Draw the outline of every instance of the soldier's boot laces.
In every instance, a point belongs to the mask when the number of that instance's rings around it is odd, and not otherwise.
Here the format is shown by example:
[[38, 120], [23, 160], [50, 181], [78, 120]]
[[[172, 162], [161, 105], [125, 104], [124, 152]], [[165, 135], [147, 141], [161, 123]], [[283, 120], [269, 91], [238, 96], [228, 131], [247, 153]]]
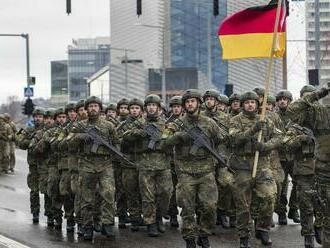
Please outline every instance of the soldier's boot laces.
[[249, 239], [248, 237], [242, 237], [244, 238], [240, 238], [240, 248], [251, 248], [250, 244]]
[[155, 224], [150, 224], [147, 226], [148, 236], [151, 237], [158, 237], [159, 235], [157, 228], [157, 223], [153, 223]]
[[229, 221], [230, 228], [235, 228], [237, 224], [237, 221], [236, 216], [230, 216]]
[[311, 235], [307, 235], [305, 236], [304, 237], [304, 242], [305, 248], [314, 248], [314, 237]]
[[279, 214], [278, 215], [278, 224], [281, 225], [287, 225], [287, 218], [286, 213], [281, 213]]
[[79, 237], [82, 237], [84, 234], [84, 229], [82, 225], [83, 224], [78, 224], [78, 228], [77, 233]]
[[211, 247], [209, 242], [208, 237], [198, 237], [197, 241], [197, 245], [202, 247], [203, 248], [209, 248]]
[[288, 218], [293, 220], [294, 223], [300, 223], [300, 217], [297, 209], [291, 209], [291, 207], [288, 214]]
[[187, 239], [185, 240], [186, 244], [186, 248], [196, 248], [196, 244], [194, 239]]
[[315, 235], [315, 239], [318, 244], [322, 244], [322, 228], [320, 227], [314, 227]]
[[47, 226], [50, 227], [54, 227], [54, 218], [49, 216], [47, 218]]
[[55, 219], [54, 229], [55, 228], [57, 230], [61, 230], [62, 228], [62, 218], [58, 219]]
[[126, 227], [127, 220], [126, 216], [119, 216], [119, 220], [118, 227], [120, 229], [125, 229]]
[[84, 228], [84, 240], [87, 241], [92, 241], [93, 239], [93, 228], [91, 227], [87, 227], [89, 228]]
[[114, 230], [113, 229], [113, 225], [109, 224], [103, 224], [102, 227], [102, 234], [109, 238], [114, 238], [115, 236]]
[[67, 224], [66, 228], [67, 232], [72, 233], [70, 232], [74, 232], [75, 222], [73, 219], [67, 219]]
[[162, 218], [157, 218], [157, 230], [161, 233], [165, 233], [166, 229], [164, 224]]
[[256, 230], [255, 237], [260, 240], [261, 240], [262, 244], [266, 246], [270, 246], [272, 245], [272, 241], [269, 236], [269, 233], [266, 231], [264, 231]]
[[32, 220], [34, 224], [38, 224], [39, 222], [39, 213], [33, 213], [33, 215]]
[[171, 227], [178, 228], [176, 227], [180, 227], [179, 226], [178, 220], [176, 214], [175, 216], [171, 216], [170, 219], [170, 223]]
[[101, 222], [96, 221], [94, 224], [94, 231], [97, 232], [101, 232], [102, 231], [102, 227], [100, 223]]

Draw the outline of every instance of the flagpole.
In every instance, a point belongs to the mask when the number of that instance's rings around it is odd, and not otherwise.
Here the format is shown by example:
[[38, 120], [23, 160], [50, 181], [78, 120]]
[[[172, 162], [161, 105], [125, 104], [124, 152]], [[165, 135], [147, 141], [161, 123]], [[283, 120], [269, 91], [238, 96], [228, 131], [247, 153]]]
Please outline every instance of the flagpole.
[[[265, 120], [266, 108], [267, 101], [270, 85], [272, 71], [274, 59], [273, 57], [275, 52], [276, 43], [278, 34], [278, 30], [280, 15], [281, 14], [282, 0], [279, 0], [278, 3], [275, 22], [273, 36], [272, 45], [272, 49], [271, 49], [269, 62], [267, 72], [265, 84], [265, 91], [263, 101], [261, 114], [260, 118], [260, 122]], [[259, 151], [255, 151], [255, 156], [252, 173], [253, 180], [256, 176], [257, 168], [259, 157]], [[262, 131], [259, 131], [258, 136], [258, 142], [261, 142], [262, 136]]]

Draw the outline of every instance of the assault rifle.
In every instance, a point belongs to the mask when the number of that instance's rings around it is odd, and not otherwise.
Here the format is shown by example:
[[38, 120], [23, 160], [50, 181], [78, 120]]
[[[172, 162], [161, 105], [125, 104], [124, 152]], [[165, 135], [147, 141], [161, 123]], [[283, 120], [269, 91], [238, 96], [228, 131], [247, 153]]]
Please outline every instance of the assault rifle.
[[161, 131], [156, 124], [152, 123], [147, 124], [143, 124], [138, 120], [137, 119], [134, 123], [137, 127], [143, 129], [143, 130], [147, 135], [149, 138], [149, 140], [148, 149], [155, 150], [156, 148], [156, 143], [160, 141], [161, 139], [162, 133]]
[[227, 168], [230, 172], [234, 174], [235, 172], [234, 170], [228, 167], [224, 157], [220, 154], [214, 150], [211, 144], [210, 138], [206, 136], [202, 129], [198, 126], [196, 125], [190, 128], [189, 128], [184, 124], [182, 120], [178, 119], [176, 122], [187, 134], [193, 141], [193, 146], [191, 147], [190, 154], [194, 155], [197, 153], [198, 149], [203, 148], [210, 152], [213, 157], [218, 161], [219, 165], [220, 166], [224, 168], [227, 167]]
[[100, 145], [104, 146], [105, 147], [115, 155], [120, 158], [125, 162], [125, 165], [136, 167], [136, 165], [131, 161], [121, 152], [113, 145], [102, 138], [100, 131], [97, 127], [86, 127], [81, 124], [82, 123], [77, 122], [79, 130], [89, 135], [91, 138], [93, 142], [91, 150], [94, 154], [95, 153]]

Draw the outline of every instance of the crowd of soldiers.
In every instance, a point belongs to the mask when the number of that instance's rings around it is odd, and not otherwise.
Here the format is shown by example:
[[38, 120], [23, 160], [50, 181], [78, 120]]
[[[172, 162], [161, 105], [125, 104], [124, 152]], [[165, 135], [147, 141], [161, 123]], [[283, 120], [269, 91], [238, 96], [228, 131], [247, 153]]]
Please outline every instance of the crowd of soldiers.
[[[273, 245], [268, 232], [276, 223], [287, 226], [287, 217], [300, 225], [306, 248], [314, 247], [314, 239], [325, 247], [330, 247], [330, 109], [318, 101], [329, 93], [329, 88], [316, 89], [308, 84], [301, 89], [301, 98], [295, 101], [289, 91], [283, 89], [274, 96], [268, 96], [266, 118], [261, 122], [260, 114], [265, 92], [261, 87], [240, 95], [232, 94], [229, 98], [213, 90], [207, 90], [203, 95], [196, 89], [186, 90], [183, 95], [171, 97], [169, 104], [170, 110], [166, 110], [159, 96], [151, 94], [145, 97], [144, 101], [134, 98], [129, 100], [124, 98], [117, 103], [104, 106], [99, 98], [93, 96], [75, 103], [69, 103], [64, 108], [43, 110], [37, 107], [33, 114], [34, 126], [18, 133], [16, 139], [19, 148], [28, 150], [29, 175], [27, 180], [30, 191], [30, 203], [34, 223], [38, 223], [40, 209], [39, 192], [44, 195], [45, 213], [49, 227], [61, 230], [64, 213], [67, 232], [74, 232], [77, 223], [77, 234], [87, 241], [91, 241], [95, 232], [100, 232], [108, 238], [114, 238], [115, 215], [119, 218], [118, 227], [125, 228], [129, 226], [132, 232], [137, 232], [142, 226], [146, 226], [148, 236], [156, 237], [165, 232], [164, 218], [170, 220], [171, 227], [177, 228], [179, 211], [182, 219], [182, 236], [188, 248], [198, 247], [210, 247], [209, 236], [213, 234], [216, 224], [226, 228], [236, 228], [240, 241], [240, 247], [250, 247], [251, 232], [254, 226], [255, 236], [265, 246]], [[256, 151], [260, 152], [255, 178], [251, 174]], [[289, 177], [294, 185], [287, 201]], [[259, 132], [263, 132], [261, 143], [257, 138]], [[274, 212], [278, 217], [277, 221], [273, 221]]]

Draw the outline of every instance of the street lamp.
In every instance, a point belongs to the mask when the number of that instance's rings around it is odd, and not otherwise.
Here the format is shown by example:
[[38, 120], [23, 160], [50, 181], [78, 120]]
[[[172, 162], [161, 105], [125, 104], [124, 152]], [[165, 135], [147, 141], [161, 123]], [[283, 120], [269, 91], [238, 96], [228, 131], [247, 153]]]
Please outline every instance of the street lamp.
[[135, 24], [135, 26], [141, 26], [143, 27], [161, 29], [162, 31], [162, 69], [162, 75], [161, 92], [161, 96], [164, 104], [166, 105], [166, 77], [165, 58], [165, 27], [163, 26], [153, 25], [138, 23]]

